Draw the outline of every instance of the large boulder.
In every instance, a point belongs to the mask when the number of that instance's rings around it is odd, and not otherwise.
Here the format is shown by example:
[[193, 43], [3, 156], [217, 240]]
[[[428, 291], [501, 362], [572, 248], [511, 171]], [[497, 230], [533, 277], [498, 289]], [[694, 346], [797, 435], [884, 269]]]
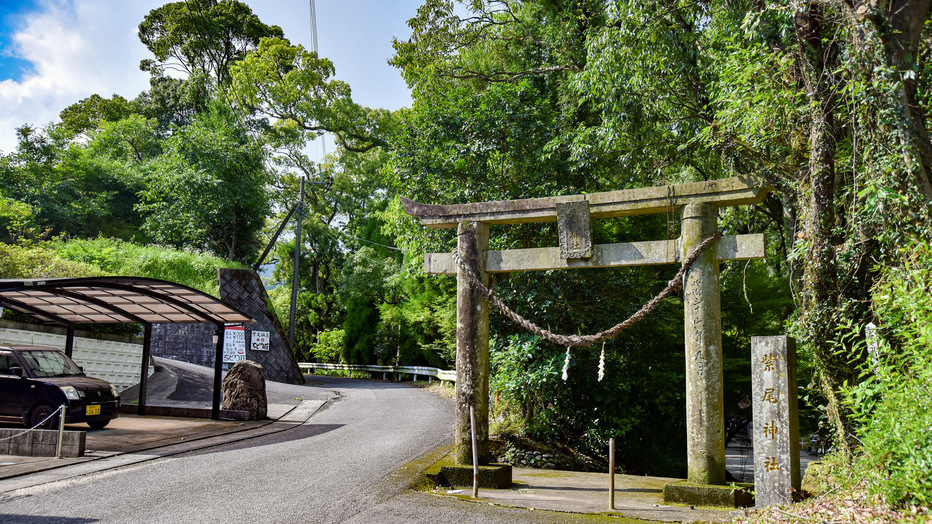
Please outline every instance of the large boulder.
[[227, 374], [223, 381], [222, 388], [223, 400], [221, 410], [232, 410], [249, 411], [251, 419], [263, 419], [267, 417], [267, 402], [264, 370], [261, 364], [252, 361], [244, 360], [236, 363]]

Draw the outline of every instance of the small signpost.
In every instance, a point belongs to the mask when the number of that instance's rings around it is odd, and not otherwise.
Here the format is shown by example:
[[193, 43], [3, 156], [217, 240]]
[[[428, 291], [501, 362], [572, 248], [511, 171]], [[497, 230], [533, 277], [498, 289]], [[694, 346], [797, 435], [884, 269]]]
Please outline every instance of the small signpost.
[[255, 351], [270, 351], [270, 332], [266, 331], [251, 331], [251, 341], [250, 350]]
[[245, 328], [242, 326], [226, 326], [224, 332], [223, 363], [235, 363], [246, 359], [245, 350]]
[[753, 439], [754, 455], [754, 477], [755, 503], [757, 507], [779, 504], [788, 504], [792, 502], [792, 493], [800, 488], [800, 454], [798, 432], [798, 405], [796, 377], [796, 347], [794, 338], [783, 336], [752, 337], [751, 347], [752, 353]]

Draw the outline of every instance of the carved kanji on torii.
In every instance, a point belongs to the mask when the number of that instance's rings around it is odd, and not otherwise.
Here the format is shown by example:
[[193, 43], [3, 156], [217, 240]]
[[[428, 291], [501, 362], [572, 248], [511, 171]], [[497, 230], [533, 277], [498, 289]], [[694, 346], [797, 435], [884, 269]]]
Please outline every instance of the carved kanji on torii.
[[[401, 197], [404, 210], [429, 228], [458, 228], [458, 254], [486, 286], [489, 273], [560, 269], [616, 267], [681, 263], [694, 247], [717, 232], [718, 208], [760, 203], [771, 189], [751, 178], [739, 177], [713, 181], [577, 195], [450, 205], [426, 205]], [[719, 261], [764, 258], [764, 234], [723, 236], [710, 248], [703, 252], [687, 270], [683, 283], [687, 393], [688, 481], [702, 484], [725, 484], [725, 461]], [[456, 430], [456, 461], [460, 464], [471, 464], [469, 406], [475, 406], [480, 463], [489, 463], [488, 421], [489, 405], [489, 306], [487, 297], [468, 278], [449, 253], [434, 253], [425, 255], [426, 274], [457, 274]], [[595, 245], [591, 241], [591, 219], [682, 211], [681, 238], [671, 240]], [[547, 221], [558, 222], [559, 247], [489, 251], [489, 224], [511, 224]]]

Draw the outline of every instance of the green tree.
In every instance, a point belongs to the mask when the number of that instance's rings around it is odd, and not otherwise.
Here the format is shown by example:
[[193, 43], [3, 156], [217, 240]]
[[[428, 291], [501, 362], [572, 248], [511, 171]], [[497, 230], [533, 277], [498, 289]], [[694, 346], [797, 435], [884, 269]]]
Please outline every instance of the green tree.
[[229, 85], [231, 64], [241, 59], [265, 37], [283, 37], [283, 31], [277, 26], [269, 26], [261, 22], [246, 4], [233, 0], [191, 0], [168, 3], [149, 12], [139, 27], [139, 38], [156, 58], [143, 60], [139, 68], [161, 78], [163, 70], [168, 69], [191, 75], [202, 73], [213, 78], [217, 85]]
[[386, 132], [381, 128], [390, 122], [387, 111], [365, 108], [353, 102], [349, 85], [333, 78], [334, 68], [330, 61], [282, 38], [265, 38], [259, 42], [258, 48], [231, 67], [233, 77], [231, 94], [240, 104], [274, 120], [272, 128], [267, 130], [271, 143], [282, 148], [295, 143], [300, 147], [325, 132], [331, 132], [339, 146], [351, 151], [365, 152], [385, 145]]
[[144, 230], [155, 240], [172, 246], [204, 249], [230, 260], [250, 261], [260, 247], [258, 236], [269, 210], [269, 200], [264, 188], [271, 181], [264, 165], [265, 154], [260, 144], [237, 125], [236, 114], [216, 102], [208, 112], [199, 114], [190, 125], [179, 129], [163, 143], [164, 153], [145, 164], [145, 187], [140, 193], [143, 199], [138, 207], [145, 215]]
[[137, 113], [148, 119], [154, 119], [158, 122], [157, 131], [159, 136], [164, 138], [170, 135], [172, 126], [185, 126], [191, 123], [195, 115], [207, 109], [211, 96], [211, 86], [210, 79], [203, 73], [194, 73], [183, 79], [153, 75], [150, 79], [150, 88], [137, 96], [133, 101]]
[[132, 237], [139, 223], [132, 206], [135, 200], [136, 180], [132, 171], [124, 163], [92, 154], [81, 143], [70, 143], [70, 131], [57, 126], [50, 126], [40, 132], [24, 125], [18, 129], [19, 143], [16, 151], [0, 159], [0, 189], [6, 197], [27, 205], [34, 210], [36, 227], [53, 235], [94, 236], [101, 233], [127, 238]]
[[0, 242], [17, 244], [40, 237], [38, 228], [36, 224], [34, 208], [28, 204], [4, 196], [0, 189]]
[[60, 111], [61, 125], [76, 135], [83, 134], [96, 129], [104, 122], [115, 122], [127, 117], [134, 112], [133, 104], [115, 93], [109, 100], [98, 95], [94, 94]]
[[91, 133], [87, 149], [89, 155], [108, 158], [137, 164], [155, 157], [161, 153], [161, 146], [157, 132], [157, 121], [153, 119], [147, 119], [139, 114], [133, 114], [116, 121], [101, 123], [97, 130]]

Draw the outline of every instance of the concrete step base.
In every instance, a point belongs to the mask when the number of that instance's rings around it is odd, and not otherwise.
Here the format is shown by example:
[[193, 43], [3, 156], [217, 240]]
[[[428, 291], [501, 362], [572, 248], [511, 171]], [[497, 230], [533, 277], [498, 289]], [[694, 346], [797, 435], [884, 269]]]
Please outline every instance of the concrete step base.
[[[145, 409], [145, 415], [150, 416], [159, 416], [189, 418], [194, 418], [211, 419], [211, 408], [190, 407], [180, 406], [169, 406], [147, 405]], [[220, 420], [236, 420], [243, 421], [251, 419], [249, 411], [235, 410], [220, 410], [219, 414]], [[138, 406], [133, 404], [123, 404], [120, 408], [121, 413], [132, 414], [138, 414]]]
[[[427, 474], [433, 473], [433, 479], [438, 485], [452, 487], [473, 487], [473, 466], [455, 464], [445, 461], [434, 466]], [[486, 466], [479, 466], [478, 481], [478, 487], [488, 489], [504, 489], [512, 486], [512, 466], [507, 464], [491, 464]]]
[[664, 485], [663, 494], [664, 503], [672, 503], [685, 504], [693, 506], [729, 507], [734, 508], [754, 506], [753, 485], [744, 483], [731, 485], [711, 485], [690, 483], [684, 480]]

